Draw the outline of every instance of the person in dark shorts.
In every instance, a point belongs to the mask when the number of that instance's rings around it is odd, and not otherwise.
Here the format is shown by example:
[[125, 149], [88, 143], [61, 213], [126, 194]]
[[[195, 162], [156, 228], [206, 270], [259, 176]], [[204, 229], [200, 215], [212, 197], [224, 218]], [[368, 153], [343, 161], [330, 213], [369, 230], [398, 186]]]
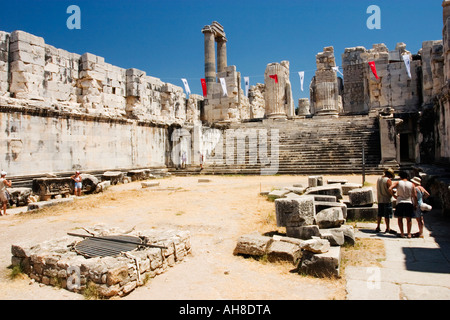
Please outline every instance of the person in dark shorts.
[[383, 217], [385, 220], [386, 228], [385, 233], [392, 233], [390, 226], [390, 220], [393, 215], [393, 206], [392, 208], [393, 191], [388, 190], [392, 184], [392, 180], [395, 176], [395, 171], [391, 168], [385, 170], [383, 176], [377, 180], [377, 200], [378, 206], [377, 225], [376, 232], [381, 232], [380, 225]]
[[400, 231], [400, 237], [404, 238], [403, 218], [406, 218], [407, 230], [407, 237], [410, 238], [412, 237], [411, 232], [412, 222], [411, 220], [414, 215], [414, 211], [417, 206], [417, 199], [416, 190], [412, 182], [409, 181], [407, 173], [403, 171], [399, 172], [400, 181], [394, 181], [389, 189], [393, 192], [394, 189], [396, 189], [396, 195], [394, 195], [396, 202], [395, 216], [398, 220], [398, 224]]

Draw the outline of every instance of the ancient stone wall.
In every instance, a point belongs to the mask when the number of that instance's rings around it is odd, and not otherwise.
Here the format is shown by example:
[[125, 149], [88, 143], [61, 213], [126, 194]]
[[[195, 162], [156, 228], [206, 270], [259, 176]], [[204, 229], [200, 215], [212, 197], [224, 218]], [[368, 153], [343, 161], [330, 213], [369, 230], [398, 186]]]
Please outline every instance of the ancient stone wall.
[[[64, 111], [117, 118], [137, 119], [143, 121], [152, 121], [183, 124], [186, 120], [186, 96], [181, 87], [166, 83], [157, 78], [149, 76], [143, 71], [136, 69], [124, 69], [107, 63], [104, 58], [88, 53], [81, 55], [68, 52], [46, 44], [43, 38], [21, 31], [14, 31], [10, 34], [4, 32], [0, 32], [0, 94], [6, 98], [42, 101], [46, 102], [46, 107], [51, 107], [56, 111]], [[188, 121], [197, 120], [192, 118]]]
[[43, 38], [21, 31], [13, 31], [12, 33], [0, 32], [0, 140], [5, 141], [0, 148], [3, 159], [1, 167], [11, 175], [29, 175], [50, 172], [66, 172], [74, 170], [96, 170], [161, 166], [168, 164], [171, 145], [169, 134], [170, 126], [192, 125], [200, 122], [200, 108], [204, 97], [192, 94], [188, 100], [181, 87], [164, 82], [137, 69], [126, 69], [107, 63], [103, 57], [88, 53], [78, 55], [46, 44]]
[[[426, 58], [427, 76], [427, 81], [433, 82], [433, 76], [431, 72], [431, 54], [422, 56], [422, 59], [414, 59], [411, 53], [407, 51], [405, 43], [398, 43], [395, 50], [391, 51], [383, 44], [375, 44], [372, 49], [368, 50], [362, 47], [347, 48], [342, 56], [344, 75], [344, 89], [343, 100], [344, 104], [343, 108], [345, 113], [356, 114], [362, 114], [367, 113], [371, 110], [381, 109], [391, 107], [397, 112], [414, 112], [418, 110], [422, 104], [423, 87], [421, 74], [422, 68], [422, 60]], [[405, 64], [402, 58], [403, 55], [409, 55], [411, 60], [411, 78], [409, 78]], [[369, 61], [375, 61], [376, 68], [379, 79], [375, 78], [368, 64]]]
[[249, 99], [245, 96], [241, 87], [241, 76], [240, 72], [237, 72], [235, 66], [227, 66], [224, 71], [217, 73], [217, 79], [224, 78], [226, 85], [226, 91], [225, 93], [220, 82], [212, 82], [208, 83], [208, 87], [207, 98], [205, 102], [205, 121], [210, 124], [217, 122], [238, 122], [244, 119], [250, 119], [250, 110]]
[[166, 151], [169, 147], [167, 127], [153, 125], [127, 120], [116, 120], [104, 117], [78, 116], [53, 112], [38, 112], [34, 109], [0, 107], [0, 140], [4, 142], [0, 146], [0, 153], [3, 157], [2, 168], [12, 176], [28, 175], [51, 172], [64, 172], [76, 170], [97, 170], [164, 166], [166, 162]]

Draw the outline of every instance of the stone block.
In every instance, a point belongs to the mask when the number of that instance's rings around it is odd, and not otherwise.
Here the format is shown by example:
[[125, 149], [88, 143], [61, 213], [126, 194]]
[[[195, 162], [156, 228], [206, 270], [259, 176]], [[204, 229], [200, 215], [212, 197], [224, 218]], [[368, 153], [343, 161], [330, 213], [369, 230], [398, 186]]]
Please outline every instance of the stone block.
[[299, 196], [299, 197], [279, 199], [275, 199], [276, 218], [277, 222], [277, 226], [282, 227], [297, 227], [305, 225], [310, 225], [314, 224], [315, 209], [314, 202], [314, 198], [310, 196]]
[[328, 179], [327, 182], [327, 184], [341, 184], [343, 185], [347, 183], [348, 181], [349, 180], [341, 179]]
[[314, 253], [325, 253], [329, 251], [331, 246], [330, 247], [330, 243], [327, 239], [323, 239], [315, 237], [313, 238], [308, 240], [302, 241], [301, 246], [302, 250], [305, 250]]
[[305, 194], [310, 195], [316, 195], [314, 194], [321, 195], [328, 195], [335, 196], [338, 200], [342, 199], [342, 185], [340, 184], [334, 184], [332, 185], [318, 186], [316, 187], [308, 188]]
[[277, 189], [272, 191], [268, 194], [268, 198], [272, 200], [285, 197], [291, 191], [284, 189], [282, 189], [280, 190]]
[[45, 201], [36, 202], [28, 204], [28, 211], [36, 210], [41, 209], [45, 207], [52, 206], [63, 203], [73, 202], [74, 199], [72, 198], [60, 198], [62, 199], [57, 199]]
[[343, 231], [344, 239], [344, 243], [350, 245], [355, 245], [356, 241], [355, 232], [353, 226], [349, 225], [342, 225], [339, 229]]
[[300, 187], [285, 187], [284, 189], [288, 190], [293, 193], [300, 195], [302, 195], [306, 190], [306, 188]]
[[312, 239], [312, 237], [320, 237], [320, 233], [319, 228], [317, 225], [308, 225], [310, 226], [290, 227], [286, 227], [286, 235], [289, 237], [301, 239], [305, 240]]
[[362, 186], [361, 184], [353, 183], [346, 183], [342, 185], [342, 191], [343, 195], [348, 195], [348, 192], [351, 190], [361, 188]]
[[23, 31], [17, 30], [12, 32], [11, 31], [10, 39], [10, 43], [20, 41], [24, 42], [38, 46], [44, 47], [45, 46], [45, 42], [43, 38], [41, 37], [36, 36]]
[[345, 221], [342, 210], [340, 207], [329, 207], [331, 208], [324, 209], [318, 212], [315, 217], [316, 224], [318, 225], [320, 229], [332, 228], [339, 227], [343, 224], [345, 223]]
[[236, 246], [233, 253], [235, 255], [241, 254], [243, 255], [262, 256], [267, 253], [267, 249], [273, 240], [272, 238], [267, 236], [263, 236], [255, 232], [255, 233], [244, 235], [239, 238]]
[[340, 246], [344, 245], [345, 241], [344, 235], [344, 231], [339, 228], [332, 228], [330, 229], [319, 229], [321, 236], [322, 239], [326, 239], [329, 241], [331, 246]]
[[308, 187], [314, 187], [323, 186], [323, 177], [321, 176], [309, 176], [308, 179]]
[[110, 181], [111, 185], [115, 185], [119, 183], [123, 183], [123, 178], [124, 180], [125, 173], [118, 171], [107, 171], [103, 173], [101, 179], [103, 181]]
[[376, 220], [378, 213], [378, 206], [379, 205], [375, 204], [370, 207], [348, 207], [347, 212], [347, 220], [370, 220], [368, 221]]
[[28, 188], [24, 187], [25, 188], [7, 188], [11, 198], [10, 200], [10, 204], [14, 204], [17, 206], [24, 206], [28, 205], [29, 199], [29, 198], [32, 194], [32, 188]]
[[309, 251], [304, 251], [301, 262], [299, 266], [299, 273], [302, 273], [318, 277], [340, 277], [340, 262], [341, 258], [340, 247], [331, 247], [328, 252], [319, 254], [315, 254]]
[[336, 196], [322, 195], [313, 195], [316, 202], [327, 202], [336, 203], [337, 201]]
[[272, 241], [267, 249], [267, 257], [270, 262], [283, 261], [287, 261], [296, 264], [301, 259], [302, 253], [302, 249], [298, 244], [290, 242], [284, 241]]
[[354, 189], [348, 192], [349, 199], [351, 206], [372, 206], [374, 202], [374, 198], [373, 189], [370, 187], [363, 187], [365, 188]]
[[316, 212], [319, 212], [323, 210], [328, 208], [337, 207], [341, 208], [343, 214], [343, 218], [346, 219], [347, 215], [347, 211], [348, 209], [346, 204], [344, 203], [339, 202], [321, 201], [315, 201]]
[[158, 182], [141, 182], [141, 184], [142, 188], [146, 188], [151, 187], [158, 186], [161, 184]]

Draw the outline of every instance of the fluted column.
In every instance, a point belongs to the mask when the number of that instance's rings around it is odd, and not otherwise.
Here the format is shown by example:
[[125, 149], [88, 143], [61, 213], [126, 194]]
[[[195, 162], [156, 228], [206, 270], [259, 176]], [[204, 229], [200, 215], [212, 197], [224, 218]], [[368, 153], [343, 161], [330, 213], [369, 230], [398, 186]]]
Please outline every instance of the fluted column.
[[216, 70], [215, 47], [215, 40], [214, 33], [209, 29], [203, 29], [202, 31], [204, 34], [205, 59], [205, 79], [207, 84], [216, 82]]
[[226, 67], [227, 67], [227, 52], [226, 43], [227, 41], [225, 37], [222, 37], [217, 39], [217, 72], [224, 72]]

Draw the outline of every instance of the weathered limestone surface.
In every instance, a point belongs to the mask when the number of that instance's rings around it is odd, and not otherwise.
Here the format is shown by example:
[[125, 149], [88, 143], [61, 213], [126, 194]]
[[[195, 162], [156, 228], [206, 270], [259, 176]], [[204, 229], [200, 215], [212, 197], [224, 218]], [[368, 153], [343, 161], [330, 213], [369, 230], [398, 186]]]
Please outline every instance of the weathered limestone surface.
[[[148, 243], [168, 247], [164, 249], [147, 247], [124, 253], [118, 256], [113, 256], [86, 258], [76, 252], [73, 248], [76, 242], [80, 240], [68, 236], [58, 239], [49, 240], [38, 244], [12, 244], [11, 249], [12, 256], [11, 261], [13, 266], [20, 265], [28, 276], [36, 281], [45, 285], [57, 286], [78, 293], [83, 293], [89, 286], [93, 286], [102, 298], [110, 298], [116, 296], [124, 296], [143, 284], [146, 277], [153, 278], [179, 263], [191, 252], [190, 231], [162, 230], [149, 230], [127, 232], [129, 236], [139, 237]], [[122, 235], [128, 231], [97, 225], [93, 231], [95, 236]]]
[[277, 226], [282, 227], [299, 227], [305, 225], [310, 225], [314, 224], [315, 209], [314, 202], [314, 197], [310, 196], [299, 196], [301, 197], [290, 198], [286, 198], [276, 199], [275, 203]]
[[35, 110], [26, 113], [28, 109], [16, 108], [8, 108], [0, 113], [0, 140], [6, 142], [0, 146], [0, 154], [4, 155], [3, 169], [8, 171], [11, 176], [18, 175], [31, 175], [46, 172], [63, 172], [77, 170], [100, 170], [118, 168], [158, 167], [166, 165], [166, 156], [165, 152], [168, 141], [168, 129], [161, 126], [145, 125], [138, 125], [132, 121], [121, 121], [109, 119], [62, 117], [57, 113], [51, 114], [53, 117], [43, 117]]
[[[289, 78], [289, 61], [283, 61], [280, 63], [271, 63], [267, 65], [264, 76], [265, 82], [265, 106], [266, 108], [265, 113], [267, 118], [283, 118], [295, 116], [295, 109], [292, 95], [291, 84]], [[278, 79], [271, 78], [276, 76]]]
[[362, 188], [356, 189], [349, 191], [348, 195], [350, 203], [353, 206], [369, 206], [373, 205], [374, 201], [374, 195], [372, 187], [366, 187]]
[[262, 256], [266, 254], [268, 248], [273, 240], [271, 237], [259, 235], [258, 233], [253, 233], [251, 234], [243, 235], [238, 239], [237, 244], [234, 250], [235, 255], [241, 254], [245, 255]]
[[311, 112], [315, 115], [337, 115], [341, 112], [342, 106], [342, 101], [340, 85], [336, 72], [332, 67], [336, 67], [333, 47], [326, 47], [323, 52], [317, 54], [316, 57], [317, 70], [311, 84]]
[[[422, 61], [425, 60], [425, 76], [424, 81], [429, 83], [431, 79], [429, 76], [431, 72], [429, 50], [422, 49], [422, 60], [417, 59], [407, 50], [405, 43], [398, 43], [394, 51], [389, 51], [385, 44], [374, 44], [372, 49], [367, 50], [363, 47], [346, 48], [342, 57], [345, 81], [343, 98], [344, 104], [344, 112], [352, 114], [367, 114], [370, 110], [379, 109], [390, 107], [399, 112], [408, 112], [415, 111], [421, 106], [422, 84], [420, 73], [422, 69]], [[408, 77], [406, 67], [402, 57], [404, 55], [409, 55], [411, 62], [411, 78]], [[377, 72], [380, 79], [378, 81], [372, 73], [368, 64], [371, 61], [375, 61]]]
[[298, 104], [297, 115], [300, 116], [309, 116], [311, 115], [310, 106], [310, 102], [309, 98], [302, 98], [298, 100]]
[[249, 88], [249, 96], [250, 112], [250, 117], [251, 119], [255, 119], [264, 118], [265, 114], [265, 84], [261, 84], [259, 83], [255, 85], [254, 85]]
[[340, 252], [340, 247], [331, 247], [328, 252], [319, 254], [315, 254], [309, 251], [305, 251], [303, 256], [302, 261], [299, 267], [299, 272], [314, 275], [318, 277], [339, 277], [339, 272], [341, 255]]
[[341, 208], [339, 207], [329, 207], [331, 208], [324, 209], [318, 212], [315, 217], [316, 224], [318, 225], [320, 229], [326, 228], [330, 228], [339, 227], [346, 222]]

